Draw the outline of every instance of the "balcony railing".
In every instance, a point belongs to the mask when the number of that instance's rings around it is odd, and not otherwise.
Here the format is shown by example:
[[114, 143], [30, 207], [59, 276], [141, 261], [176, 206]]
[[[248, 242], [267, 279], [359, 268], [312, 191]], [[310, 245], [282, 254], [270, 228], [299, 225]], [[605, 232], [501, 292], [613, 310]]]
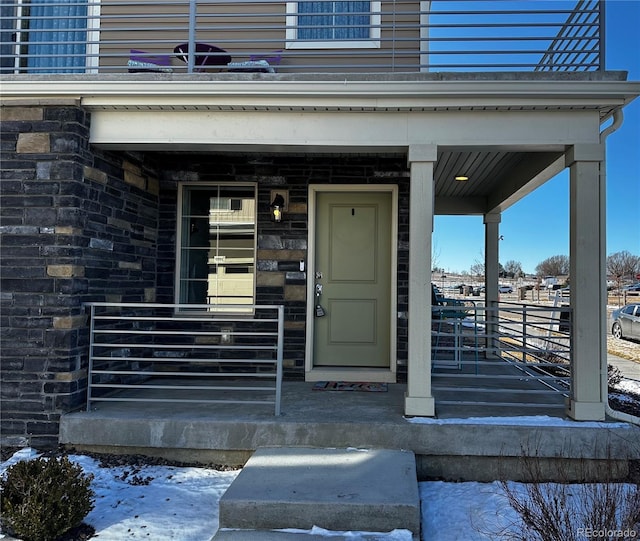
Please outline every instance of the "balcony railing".
[[283, 370], [284, 310], [283, 306], [233, 306], [233, 310], [250, 308], [252, 312], [239, 315], [221, 313], [218, 305], [213, 313], [210, 306], [142, 303], [87, 303], [90, 319], [90, 336], [87, 409], [93, 408], [98, 402], [142, 403], [147, 402], [205, 404], [273, 405], [275, 415], [280, 415], [281, 393]]
[[571, 308], [567, 306], [547, 306], [513, 303], [503, 303], [488, 307], [476, 302], [450, 299], [451, 303], [433, 308], [432, 341], [433, 386], [440, 404], [482, 406], [520, 411], [524, 408], [534, 411], [551, 408], [564, 408], [564, 399], [569, 395], [571, 383]]
[[350, 72], [535, 71], [604, 71], [604, 1], [592, 0], [561, 0], [551, 3], [534, 0], [433, 0], [429, 1], [407, 0], [354, 2], [243, 0], [228, 1], [216, 0], [100, 0], [17, 0], [2, 2], [1, 57], [0, 70], [4, 73], [126, 73], [132, 71], [188, 73], [203, 71], [256, 71], [286, 73]]

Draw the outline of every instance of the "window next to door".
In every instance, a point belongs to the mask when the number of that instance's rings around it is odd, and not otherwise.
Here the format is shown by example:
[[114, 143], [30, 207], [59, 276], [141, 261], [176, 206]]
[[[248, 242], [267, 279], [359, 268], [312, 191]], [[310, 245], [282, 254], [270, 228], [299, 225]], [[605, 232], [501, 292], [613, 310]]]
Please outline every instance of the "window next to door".
[[256, 211], [256, 185], [184, 184], [179, 187], [176, 286], [176, 302], [182, 304], [207, 304], [207, 311], [245, 312], [241, 305], [253, 305], [255, 297]]
[[380, 48], [380, 17], [381, 1], [312, 1], [306, 0], [299, 2], [287, 2], [287, 48], [294, 49]]

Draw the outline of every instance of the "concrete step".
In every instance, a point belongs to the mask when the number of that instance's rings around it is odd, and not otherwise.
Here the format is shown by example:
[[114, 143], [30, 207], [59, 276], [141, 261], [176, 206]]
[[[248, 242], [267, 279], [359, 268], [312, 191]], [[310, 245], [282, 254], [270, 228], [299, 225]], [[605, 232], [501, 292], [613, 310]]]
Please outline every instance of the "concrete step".
[[290, 528], [309, 530], [314, 526], [335, 531], [389, 532], [395, 529], [410, 530], [417, 539], [420, 531], [420, 506], [414, 453], [408, 451], [375, 449], [259, 448], [249, 460], [221, 499], [219, 509], [220, 529], [259, 530], [270, 530]]
[[[358, 534], [354, 532], [346, 532], [342, 535], [332, 531], [329, 536], [325, 533], [320, 533], [314, 534], [307, 531], [283, 531], [247, 530], [219, 530], [211, 541], [382, 541], [389, 538], [386, 533], [372, 533], [362, 532]], [[407, 532], [406, 536], [394, 535], [394, 539], [408, 539], [411, 535]], [[411, 541], [417, 541], [417, 537], [413, 536]]]

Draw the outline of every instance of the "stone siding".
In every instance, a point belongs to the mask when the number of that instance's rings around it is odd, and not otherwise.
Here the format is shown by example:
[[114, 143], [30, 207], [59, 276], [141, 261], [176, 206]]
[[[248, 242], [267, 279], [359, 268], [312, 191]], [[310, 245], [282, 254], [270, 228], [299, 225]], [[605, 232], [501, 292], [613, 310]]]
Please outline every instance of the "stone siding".
[[62, 413], [83, 408], [86, 402], [88, 337], [86, 316], [82, 306], [85, 301], [125, 300], [132, 301], [154, 300], [156, 281], [157, 199], [158, 181], [146, 175], [135, 158], [101, 152], [89, 146], [90, 116], [81, 107], [70, 105], [2, 107], [2, 118], [1, 246], [2, 408], [2, 444], [43, 446], [57, 443], [58, 419]]
[[[409, 174], [404, 157], [392, 158], [359, 157], [351, 158], [321, 157], [233, 156], [185, 156], [176, 154], [169, 155], [146, 156], [153, 163], [160, 179], [160, 220], [158, 264], [158, 302], [174, 302], [177, 191], [179, 182], [250, 182], [258, 185], [258, 242], [256, 290], [258, 304], [285, 304], [285, 333], [284, 370], [286, 379], [299, 380], [304, 378], [306, 330], [306, 294], [307, 274], [299, 270], [300, 260], [307, 261], [308, 217], [308, 190], [310, 184], [397, 184], [399, 188], [398, 261], [398, 372], [400, 380], [406, 380], [407, 342], [408, 266], [408, 209]], [[280, 224], [270, 221], [270, 194], [273, 189], [286, 189], [289, 193], [289, 204]]]
[[[46, 446], [56, 445], [59, 415], [85, 407], [88, 361], [88, 327], [83, 302], [174, 302], [177, 199], [179, 182], [252, 182], [258, 185], [258, 234], [256, 284], [257, 303], [285, 305], [285, 378], [301, 380], [304, 376], [307, 275], [298, 266], [308, 258], [308, 189], [310, 184], [399, 184], [398, 290], [398, 371], [400, 380], [406, 380], [407, 338], [408, 214], [409, 181], [405, 158], [345, 157], [222, 156], [201, 154], [106, 151], [89, 146], [90, 115], [75, 103], [65, 104], [2, 107], [1, 251], [2, 403], [2, 444]], [[270, 222], [270, 197], [272, 189], [287, 189], [290, 202], [281, 223]]]

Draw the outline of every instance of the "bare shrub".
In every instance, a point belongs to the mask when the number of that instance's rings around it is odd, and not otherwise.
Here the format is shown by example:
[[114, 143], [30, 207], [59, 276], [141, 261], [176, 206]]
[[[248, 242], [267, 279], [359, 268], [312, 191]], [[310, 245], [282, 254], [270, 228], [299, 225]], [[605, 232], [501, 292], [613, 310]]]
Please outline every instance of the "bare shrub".
[[616, 367], [608, 363], [607, 368], [607, 374], [608, 386], [610, 389], [621, 383], [623, 376], [622, 372]]
[[560, 483], [527, 483], [522, 492], [515, 490], [511, 484], [502, 481], [502, 487], [509, 503], [521, 519], [521, 523], [513, 525], [513, 530], [502, 534], [502, 539], [524, 541], [577, 541], [592, 538], [612, 540], [640, 538], [640, 487], [636, 485], [609, 482], [599, 483], [568, 484]]
[[[501, 532], [498, 538], [507, 541], [582, 541], [593, 538], [601, 540], [640, 539], [640, 484], [614, 481], [570, 483], [567, 475], [563, 475], [563, 469], [559, 466], [557, 478], [554, 482], [541, 482], [548, 478], [548, 472], [544, 472], [537, 454], [523, 450], [521, 461], [525, 474], [531, 482], [516, 484], [501, 480], [500, 485], [510, 506], [520, 519]], [[614, 460], [610, 458], [604, 465], [607, 479], [616, 479]], [[579, 461], [578, 466], [581, 478], [585, 480], [589, 478], [587, 461]]]
[[94, 494], [90, 487], [93, 476], [84, 474], [81, 467], [71, 463], [67, 457], [46, 459], [40, 458], [29, 461], [21, 461], [9, 467], [1, 481], [1, 489], [2, 499], [0, 503], [2, 523], [9, 531], [25, 541], [50, 541], [56, 539], [72, 528], [80, 524], [82, 520], [93, 508]]

